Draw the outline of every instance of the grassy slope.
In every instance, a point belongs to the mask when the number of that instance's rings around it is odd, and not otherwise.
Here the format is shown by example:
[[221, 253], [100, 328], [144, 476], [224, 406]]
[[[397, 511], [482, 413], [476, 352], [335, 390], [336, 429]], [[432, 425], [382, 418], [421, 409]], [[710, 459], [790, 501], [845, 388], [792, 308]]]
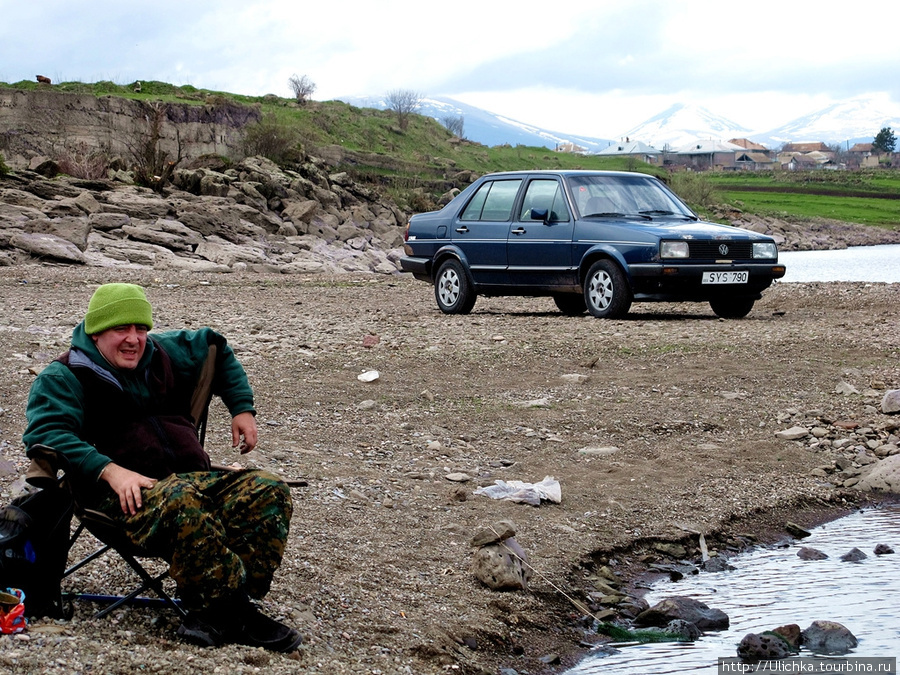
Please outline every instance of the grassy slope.
[[773, 172], [709, 173], [709, 179], [716, 188], [720, 199], [752, 213], [782, 217], [816, 218], [821, 217], [894, 229], [900, 228], [900, 171], [879, 169], [856, 171]]
[[[450, 142], [450, 134], [436, 120], [413, 114], [407, 129], [400, 132], [393, 112], [354, 107], [338, 101], [312, 102], [301, 108], [291, 100], [274, 96], [252, 97], [143, 80], [138, 94], [133, 84], [67, 82], [53, 85], [53, 90], [101, 96], [108, 95], [195, 105], [215, 105], [227, 101], [260, 107], [263, 114], [293, 129], [306, 150], [315, 156], [316, 148], [336, 144], [353, 154], [346, 167], [356, 178], [386, 191], [404, 208], [421, 211], [437, 195], [449, 188], [448, 177], [466, 169], [481, 174], [489, 171], [568, 168], [633, 170], [662, 175], [664, 170], [635, 160], [557, 153], [542, 147], [510, 146], [488, 147], [476, 144]], [[718, 200], [733, 204], [746, 212], [788, 218], [812, 218], [821, 217], [896, 229], [900, 226], [900, 170], [879, 170], [854, 172], [775, 172], [707, 173], [701, 175], [716, 188]], [[3, 86], [29, 90], [45, 86], [29, 80]], [[703, 212], [701, 204], [691, 204]]]

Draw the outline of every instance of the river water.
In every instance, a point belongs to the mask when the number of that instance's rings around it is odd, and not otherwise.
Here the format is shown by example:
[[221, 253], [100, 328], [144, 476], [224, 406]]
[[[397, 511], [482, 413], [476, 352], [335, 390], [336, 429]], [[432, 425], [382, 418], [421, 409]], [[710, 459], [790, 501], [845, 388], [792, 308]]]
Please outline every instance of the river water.
[[900, 283], [900, 245], [881, 245], [873, 246], [850, 247], [846, 249], [815, 251], [779, 252], [779, 262], [785, 264], [787, 270], [782, 282], [816, 282], [849, 281]]
[[[900, 506], [861, 511], [814, 529], [811, 536], [788, 546], [756, 549], [730, 559], [735, 571], [693, 574], [677, 582], [660, 582], [645, 596], [651, 606], [663, 598], [676, 595], [694, 598], [726, 613], [731, 621], [729, 629], [704, 635], [694, 643], [664, 643], [618, 647], [618, 654], [588, 656], [566, 675], [597, 675], [604, 672], [622, 675], [650, 675], [680, 673], [717, 674], [717, 658], [724, 657], [735, 658], [738, 643], [748, 633], [756, 633], [793, 623], [805, 630], [814, 620], [830, 620], [843, 624], [857, 637], [859, 644], [849, 657], [900, 657], [900, 617], [897, 612], [900, 595]], [[801, 545], [815, 548], [829, 555], [827, 560], [803, 561], [796, 554]], [[856, 546], [869, 557], [859, 563], [841, 562], [840, 557]], [[876, 556], [872, 550], [880, 543], [891, 545], [897, 554]], [[801, 656], [811, 656], [810, 652], [801, 652]]]
[[[810, 537], [786, 547], [759, 548], [730, 559], [735, 571], [694, 575], [675, 582], [659, 582], [645, 597], [651, 605], [670, 595], [689, 596], [723, 611], [730, 617], [730, 629], [706, 634], [696, 642], [617, 646], [617, 653], [589, 655], [565, 675], [598, 675], [605, 672], [620, 675], [656, 675], [680, 673], [718, 674], [718, 657], [735, 658], [738, 643], [748, 633], [757, 633], [793, 622], [805, 630], [814, 620], [832, 620], [847, 626], [860, 642], [850, 657], [900, 657], [900, 506], [862, 511], [814, 529]], [[781, 283], [846, 281], [900, 283], [900, 245], [879, 245], [825, 251], [781, 252], [778, 257], [788, 270]], [[803, 562], [796, 554], [800, 546], [809, 546], [827, 553], [828, 560]], [[869, 556], [859, 563], [840, 562], [840, 557], [855, 546]], [[875, 556], [872, 549], [881, 542], [889, 545], [899, 552], [893, 555]]]

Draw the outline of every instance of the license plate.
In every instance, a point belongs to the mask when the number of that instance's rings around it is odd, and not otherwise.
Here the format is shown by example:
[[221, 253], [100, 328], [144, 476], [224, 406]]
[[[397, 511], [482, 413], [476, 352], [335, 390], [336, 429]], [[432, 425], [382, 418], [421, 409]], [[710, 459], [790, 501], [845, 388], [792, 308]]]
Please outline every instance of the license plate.
[[704, 272], [702, 276], [702, 284], [743, 284], [748, 282], [749, 273], [746, 271], [723, 271], [719, 272]]

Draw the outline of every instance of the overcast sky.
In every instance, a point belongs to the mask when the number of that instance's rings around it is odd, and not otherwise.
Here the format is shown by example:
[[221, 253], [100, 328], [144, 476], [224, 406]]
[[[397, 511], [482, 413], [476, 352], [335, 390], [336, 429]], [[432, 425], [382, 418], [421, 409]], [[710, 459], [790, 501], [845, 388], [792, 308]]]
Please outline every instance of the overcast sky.
[[324, 0], [315, 3], [292, 0], [155, 0], [138, 4], [129, 0], [0, 0], [0, 81], [32, 80], [38, 73], [56, 81], [114, 81], [156, 80], [242, 94], [291, 96], [288, 80], [292, 74], [307, 75], [317, 86], [313, 99], [324, 100], [353, 95], [377, 96], [396, 89], [410, 89], [426, 96], [446, 96], [554, 131], [613, 138], [676, 103], [696, 103], [751, 130], [763, 131], [847, 98], [877, 94], [888, 106], [900, 106], [900, 4], [890, 0], [855, 0], [851, 2], [688, 0], [571, 0], [551, 2], [492, 0], [437, 2], [426, 0]]

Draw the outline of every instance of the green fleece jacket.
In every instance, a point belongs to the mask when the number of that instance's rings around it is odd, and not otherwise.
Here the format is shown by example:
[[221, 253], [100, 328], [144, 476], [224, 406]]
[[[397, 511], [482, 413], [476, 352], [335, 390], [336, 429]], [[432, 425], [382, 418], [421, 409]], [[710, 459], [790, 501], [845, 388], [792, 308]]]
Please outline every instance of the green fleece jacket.
[[[26, 409], [27, 425], [23, 438], [26, 448], [39, 444], [54, 448], [68, 459], [71, 470], [82, 483], [96, 482], [102, 470], [111, 460], [83, 439], [86, 406], [84, 388], [70, 367], [55, 360], [41, 372], [31, 387]], [[180, 330], [150, 335], [170, 357], [173, 370], [179, 382], [196, 384], [208, 353], [209, 344], [224, 344], [213, 384], [213, 395], [219, 395], [232, 416], [248, 411], [255, 413], [252, 390], [244, 369], [223, 337], [211, 329], [204, 328], [196, 331]], [[127, 396], [139, 406], [147, 406], [152, 394], [147, 385], [147, 370], [156, 348], [148, 338], [145, 353], [134, 370], [120, 370], [109, 364], [86, 333], [82, 321], [73, 332], [70, 356], [88, 360], [92, 371], [121, 389], [122, 395]]]

